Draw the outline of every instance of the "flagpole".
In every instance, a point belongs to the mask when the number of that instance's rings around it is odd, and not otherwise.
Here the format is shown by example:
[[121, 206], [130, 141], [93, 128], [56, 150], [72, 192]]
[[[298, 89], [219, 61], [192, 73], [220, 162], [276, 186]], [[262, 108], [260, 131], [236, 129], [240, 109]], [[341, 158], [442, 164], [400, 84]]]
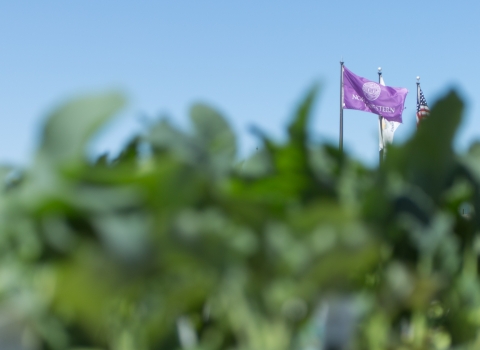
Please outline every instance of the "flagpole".
[[[382, 143], [382, 148], [383, 149], [379, 150], [379, 165], [381, 165], [382, 164], [384, 148], [385, 148], [383, 137], [382, 119], [382, 115], [378, 115], [379, 131], [379, 136]], [[381, 82], [382, 71], [381, 67], [378, 67], [378, 79], [379, 85]]]
[[340, 117], [339, 144], [339, 149], [341, 154], [343, 154], [343, 69], [344, 63], [342, 58], [340, 62]]
[[[420, 102], [420, 91], [419, 93], [420, 87], [420, 76], [418, 76], [416, 77], [417, 93], [417, 106], [419, 106]], [[420, 121], [418, 116], [418, 112], [417, 111], [416, 120], [416, 124], [418, 130], [419, 121]], [[418, 110], [418, 107], [417, 108]]]

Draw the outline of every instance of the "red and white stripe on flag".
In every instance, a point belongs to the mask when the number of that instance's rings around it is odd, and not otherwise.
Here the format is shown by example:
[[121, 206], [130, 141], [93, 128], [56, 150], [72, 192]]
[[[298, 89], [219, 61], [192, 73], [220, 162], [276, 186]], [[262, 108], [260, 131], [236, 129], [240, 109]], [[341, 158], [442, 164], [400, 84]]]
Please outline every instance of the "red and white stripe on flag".
[[417, 127], [418, 125], [422, 119], [427, 117], [430, 113], [429, 107], [425, 105], [421, 105], [419, 108], [419, 109], [416, 114], [417, 120]]

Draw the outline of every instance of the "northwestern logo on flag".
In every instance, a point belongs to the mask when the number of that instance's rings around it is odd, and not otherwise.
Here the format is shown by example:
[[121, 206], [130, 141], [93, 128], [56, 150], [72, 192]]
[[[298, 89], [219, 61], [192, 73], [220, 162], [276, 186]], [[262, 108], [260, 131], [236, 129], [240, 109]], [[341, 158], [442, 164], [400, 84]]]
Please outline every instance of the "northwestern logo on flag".
[[366, 98], [371, 101], [372, 101], [376, 100], [379, 96], [381, 92], [380, 85], [374, 82], [368, 82], [364, 84], [363, 83], [362, 89]]
[[343, 66], [343, 105], [345, 109], [354, 109], [377, 114], [390, 121], [402, 122], [402, 116], [405, 100], [408, 90], [404, 88], [399, 88], [383, 86], [362, 77], [356, 75]]

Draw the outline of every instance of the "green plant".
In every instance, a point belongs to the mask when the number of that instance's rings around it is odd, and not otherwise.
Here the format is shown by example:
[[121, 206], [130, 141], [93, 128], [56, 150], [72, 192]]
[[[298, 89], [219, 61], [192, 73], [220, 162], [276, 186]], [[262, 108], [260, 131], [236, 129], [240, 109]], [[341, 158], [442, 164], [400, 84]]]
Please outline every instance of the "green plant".
[[0, 195], [0, 318], [6, 325], [0, 329], [0, 347], [22, 349], [235, 349], [242, 350], [321, 349], [441, 349], [480, 346], [480, 292], [478, 271], [480, 184], [480, 146], [474, 144], [468, 153], [458, 156], [451, 147], [464, 105], [453, 91], [436, 103], [430, 117], [405, 145], [390, 148], [384, 166], [371, 170], [329, 145], [309, 142], [307, 128], [317, 89], [312, 89], [297, 109], [288, 128], [288, 141], [279, 144], [258, 131], [264, 147], [242, 163], [236, 157], [236, 138], [224, 118], [208, 106], [198, 104], [191, 108], [192, 131], [181, 131], [163, 119], [131, 140], [117, 159], [110, 162], [104, 156], [90, 163], [84, 153], [91, 135], [124, 105], [123, 97], [113, 94], [87, 97], [65, 104], [47, 119], [39, 147], [31, 167], [22, 171], [3, 167], [0, 174], [4, 187]]

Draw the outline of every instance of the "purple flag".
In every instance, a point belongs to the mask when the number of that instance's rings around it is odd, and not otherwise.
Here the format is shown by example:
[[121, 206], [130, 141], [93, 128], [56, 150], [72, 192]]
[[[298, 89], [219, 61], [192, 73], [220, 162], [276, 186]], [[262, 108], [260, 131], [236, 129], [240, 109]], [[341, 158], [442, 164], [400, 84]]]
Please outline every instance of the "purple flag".
[[408, 92], [407, 88], [399, 88], [384, 86], [356, 75], [344, 67], [343, 74], [343, 107], [346, 109], [355, 109], [380, 115], [388, 121], [394, 121], [402, 123], [402, 115], [404, 108], [405, 99]]

